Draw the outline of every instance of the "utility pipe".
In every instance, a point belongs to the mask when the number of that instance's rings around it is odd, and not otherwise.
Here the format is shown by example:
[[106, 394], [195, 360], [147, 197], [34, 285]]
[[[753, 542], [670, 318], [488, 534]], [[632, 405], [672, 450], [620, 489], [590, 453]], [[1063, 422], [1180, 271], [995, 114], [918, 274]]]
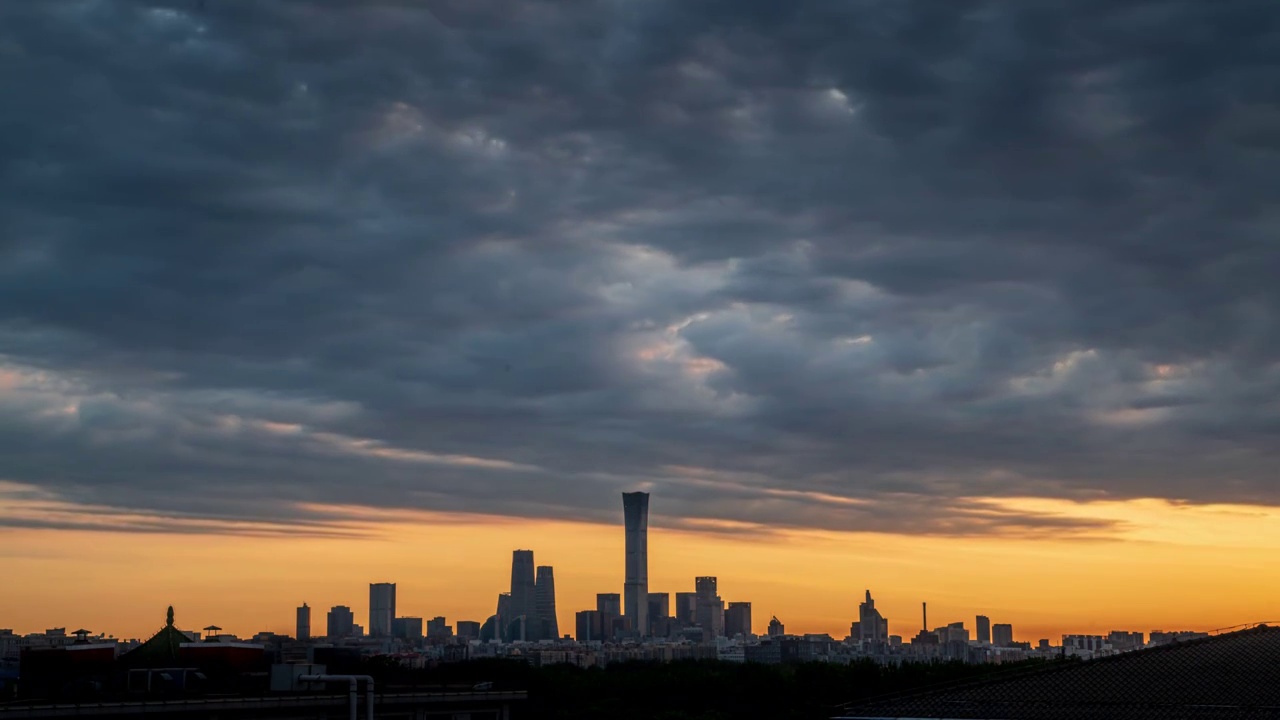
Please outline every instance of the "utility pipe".
[[[303, 675], [298, 677], [299, 681], [310, 682], [334, 682], [345, 681], [349, 683], [349, 706], [350, 720], [357, 720], [358, 704], [357, 698], [358, 694], [357, 685], [359, 679], [369, 679], [369, 687], [372, 688], [372, 679], [368, 676], [344, 675], [332, 675], [322, 674], [320, 675]], [[372, 716], [372, 692], [369, 696], [369, 705], [370, 719]]]

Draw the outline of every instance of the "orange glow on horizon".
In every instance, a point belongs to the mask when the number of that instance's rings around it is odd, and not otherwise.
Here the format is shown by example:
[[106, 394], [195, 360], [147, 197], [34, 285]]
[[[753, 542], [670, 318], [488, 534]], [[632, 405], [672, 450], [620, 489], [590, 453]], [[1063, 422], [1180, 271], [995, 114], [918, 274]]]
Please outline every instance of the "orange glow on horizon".
[[[664, 529], [656, 501], [650, 529], [650, 589], [657, 592], [690, 591], [696, 575], [716, 575], [724, 601], [752, 601], [754, 628], [760, 633], [774, 614], [793, 632], [826, 632], [843, 639], [866, 589], [871, 590], [893, 633], [909, 638], [920, 628], [920, 601], [928, 601], [931, 627], [961, 619], [972, 632], [976, 613], [1013, 624], [1017, 640], [1058, 639], [1062, 633], [1105, 633], [1110, 630], [1211, 629], [1271, 619], [1271, 600], [1280, 590], [1280, 575], [1271, 570], [1280, 544], [1280, 509], [1266, 507], [1181, 505], [1160, 500], [1084, 503], [1024, 498], [983, 501], [1015, 511], [1117, 521], [1117, 527], [1089, 539], [912, 536], [877, 533], [783, 530], [756, 533], [756, 526], [678, 518], [686, 529]], [[181, 627], [195, 628], [214, 623], [244, 637], [265, 629], [292, 635], [293, 608], [305, 601], [313, 607], [312, 629], [323, 632], [325, 611], [332, 605], [350, 605], [362, 625], [367, 617], [367, 587], [369, 582], [398, 582], [398, 614], [482, 621], [494, 611], [497, 593], [507, 589], [512, 549], [533, 549], [537, 563], [555, 566], [561, 634], [573, 633], [574, 611], [594, 607], [595, 592], [621, 592], [623, 547], [621, 511], [616, 525], [360, 508], [314, 508], [329, 513], [347, 535], [316, 536], [275, 532], [262, 535], [215, 535], [160, 531], [9, 529], [0, 531], [0, 569], [6, 580], [0, 599], [0, 625], [25, 633], [71, 625], [127, 637], [146, 637], [162, 625], [165, 605], [174, 604]]]

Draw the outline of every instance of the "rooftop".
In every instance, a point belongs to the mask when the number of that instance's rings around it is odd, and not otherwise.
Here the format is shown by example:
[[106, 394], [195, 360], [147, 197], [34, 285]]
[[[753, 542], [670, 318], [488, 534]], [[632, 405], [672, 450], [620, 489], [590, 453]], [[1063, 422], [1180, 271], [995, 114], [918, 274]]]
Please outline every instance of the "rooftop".
[[1218, 720], [1280, 718], [1280, 627], [1261, 626], [1228, 634], [1176, 643], [1089, 661], [1068, 662], [994, 679], [845, 706], [838, 717], [883, 720], [890, 718], [949, 718], [957, 720], [1087, 720], [1094, 718], [1137, 720], [1176, 718]]

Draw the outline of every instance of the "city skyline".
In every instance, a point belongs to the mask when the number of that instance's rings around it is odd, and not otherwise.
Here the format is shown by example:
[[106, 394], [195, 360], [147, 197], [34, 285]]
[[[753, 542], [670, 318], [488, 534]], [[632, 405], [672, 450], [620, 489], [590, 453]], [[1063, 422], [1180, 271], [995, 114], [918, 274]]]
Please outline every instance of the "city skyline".
[[[999, 603], [987, 602], [966, 617], [955, 617], [957, 610], [954, 606], [935, 605], [935, 622], [921, 621], [914, 624], [900, 615], [892, 625], [883, 625], [887, 620], [873, 601], [871, 588], [866, 588], [855, 611], [851, 614], [853, 626], [847, 633], [865, 642], [884, 642], [888, 635], [897, 635], [908, 642], [915, 632], [935, 626], [960, 625], [967, 627], [968, 637], [982, 639], [985, 624], [987, 633], [998, 633], [1000, 627], [1014, 627], [1013, 638], [1026, 642], [1069, 635], [1100, 635], [1123, 628], [1143, 632], [1176, 629], [1206, 631], [1259, 621], [1253, 620], [1206, 626], [1166, 617], [1162, 625], [1157, 614], [1121, 622], [1084, 624], [1059, 621], [1057, 625], [1041, 623], [1021, 624], [1013, 619], [1026, 617], [1026, 609], [1006, 608], [995, 611]], [[333, 612], [338, 612], [339, 635], [347, 634], [354, 627], [357, 633], [377, 637], [389, 637], [392, 633], [381, 628], [380, 623], [393, 627], [398, 618], [409, 615], [421, 623], [421, 618], [436, 615], [448, 618], [450, 622], [465, 621], [485, 622], [487, 616], [482, 613], [441, 614], [438, 609], [417, 601], [403, 614], [397, 606], [397, 582], [371, 582], [367, 584], [369, 602], [365, 606], [345, 600], [334, 604], [326, 619], [326, 627], [332, 635], [334, 624]], [[649, 589], [648, 596], [665, 595], [669, 604], [673, 597], [677, 602], [670, 612], [673, 617], [688, 613], [689, 621], [710, 628], [713, 636], [733, 620], [728, 612], [733, 606], [746, 607], [746, 617], [752, 617], [752, 601], [749, 595], [737, 591], [727, 600], [721, 597], [721, 578], [700, 573], [673, 584], [674, 590]], [[561, 628], [560, 635], [573, 634], [566, 629], [574, 625], [561, 622], [560, 614], [572, 615], [580, 609], [597, 607], [595, 603], [569, 609], [556, 598], [550, 565], [537, 565], [537, 581], [534, 577], [535, 551], [517, 549], [510, 552], [510, 588], [502, 590], [502, 599], [508, 602], [510, 618], [523, 616], [514, 609], [522, 603], [529, 605], [525, 611], [537, 615], [547, 603], [558, 611], [555, 624]], [[595, 595], [608, 594], [617, 606], [611, 613], [621, 618], [623, 600], [633, 565], [631, 556], [624, 553], [622, 593], [605, 584], [596, 589]], [[642, 493], [624, 494], [623, 522], [613, 527], [624, 534], [624, 548], [632, 545], [632, 517], [629, 513], [633, 497], [644, 496], [644, 508], [647, 516], [648, 496]], [[808, 627], [806, 617], [797, 621], [785, 621], [793, 633], [825, 633], [842, 638], [841, 632], [830, 627]], [[766, 616], [777, 616], [779, 612], [755, 612], [752, 631], [760, 631]], [[303, 610], [321, 606], [308, 599], [294, 609], [297, 622], [301, 622]], [[266, 626], [254, 631], [267, 630], [284, 635], [292, 633], [271, 619]], [[687, 611], [681, 610], [681, 596], [687, 596], [691, 605]], [[461, 606], [446, 598], [444, 606], [455, 610]], [[367, 611], [368, 625], [354, 622]], [[1000, 612], [993, 626], [991, 618], [982, 613]], [[901, 597], [893, 588], [888, 588], [888, 598]], [[872, 629], [859, 631], [859, 624]], [[784, 599], [795, 597], [784, 592]], [[234, 608], [224, 609], [234, 615]], [[241, 629], [242, 634], [250, 634], [247, 630]], [[538, 587], [545, 581], [546, 588]]]
[[[791, 631], [844, 635], [854, 620], [889, 617], [891, 633], [912, 636], [921, 601], [939, 624], [983, 616], [1022, 639], [1125, 629], [1211, 629], [1268, 620], [1280, 591], [1280, 484], [1274, 480], [1280, 404], [1279, 124], [1273, 62], [1279, 4], [1130, 0], [1088, 3], [1013, 0], [556, 2], [552, 0], [81, 0], [0, 2], [0, 71], [15, 102], [0, 103], [0, 628], [40, 629], [67, 624], [145, 636], [168, 604], [199, 625], [289, 632], [304, 601], [317, 635], [335, 604], [352, 609], [340, 619], [384, 636], [399, 615], [484, 620], [501, 606], [528, 619], [553, 585], [561, 634], [604, 592], [620, 594], [624, 613], [640, 626], [652, 593], [669, 593], [672, 612], [716, 624], [777, 618]], [[626, 540], [617, 497], [638, 491], [655, 499]], [[373, 606], [370, 585], [395, 585]], [[694, 577], [719, 580], [696, 595]]]

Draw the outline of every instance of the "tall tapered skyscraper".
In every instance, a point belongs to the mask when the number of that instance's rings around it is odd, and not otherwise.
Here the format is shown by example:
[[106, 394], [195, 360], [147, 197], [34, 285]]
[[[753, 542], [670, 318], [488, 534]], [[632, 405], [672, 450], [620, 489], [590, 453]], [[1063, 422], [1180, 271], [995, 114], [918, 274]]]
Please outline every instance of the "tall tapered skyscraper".
[[624, 616], [628, 619], [630, 628], [643, 636], [648, 633], [647, 530], [649, 494], [643, 492], [623, 493], [625, 532], [625, 578], [623, 598], [624, 602]]
[[555, 601], [555, 590], [553, 570], [552, 566], [540, 566], [536, 568], [535, 598], [537, 621], [537, 640], [559, 639], [558, 622]]
[[[524, 633], [518, 633], [520, 636], [511, 639], [526, 640], [536, 622], [536, 601], [534, 556], [532, 550], [514, 550], [513, 555], [510, 596], [511, 617], [505, 619], [509, 628], [524, 627]], [[522, 617], [525, 621], [520, 625], [514, 625]]]

